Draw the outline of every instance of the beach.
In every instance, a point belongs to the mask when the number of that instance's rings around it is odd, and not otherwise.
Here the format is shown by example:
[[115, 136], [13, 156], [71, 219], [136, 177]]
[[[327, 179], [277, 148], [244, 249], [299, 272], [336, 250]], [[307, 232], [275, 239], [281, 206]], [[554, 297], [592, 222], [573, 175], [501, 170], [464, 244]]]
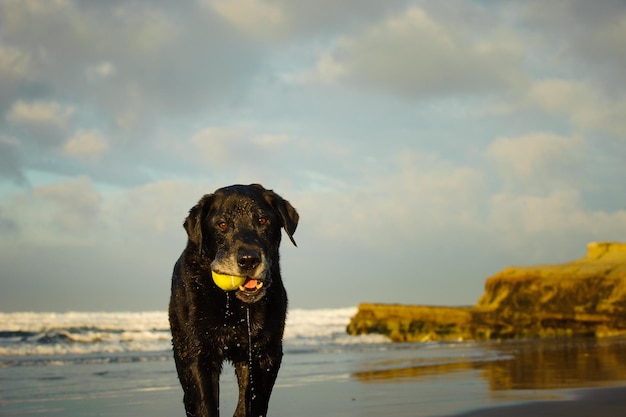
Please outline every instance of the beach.
[[[540, 416], [557, 415], [580, 416], [626, 416], [626, 338], [572, 339], [436, 343], [391, 343], [380, 338], [354, 338], [344, 334], [345, 323], [353, 309], [301, 311], [293, 316], [286, 335], [284, 360], [270, 403], [268, 416], [465, 416]], [[182, 394], [168, 347], [167, 331], [157, 320], [145, 316], [145, 327], [135, 318], [135, 333], [118, 329], [108, 320], [94, 330], [65, 323], [62, 332], [71, 335], [43, 345], [44, 350], [22, 345], [22, 355], [10, 342], [5, 329], [0, 354], [0, 416], [57, 416], [72, 417], [107, 416], [130, 417], [183, 415]], [[221, 380], [221, 416], [233, 415], [236, 399], [236, 385], [232, 366], [226, 364]], [[106, 344], [109, 333], [125, 341]], [[34, 332], [21, 332], [21, 339], [29, 338]], [[125, 344], [130, 347], [115, 351], [112, 347]], [[71, 336], [72, 332], [82, 334], [82, 338]], [[73, 337], [83, 342], [67, 341]], [[49, 340], [53, 333], [46, 331]]]
[[[444, 416], [485, 417], [505, 415], [510, 416], [624, 416], [626, 412], [626, 389], [622, 387], [587, 390], [558, 390], [546, 392], [513, 392], [490, 395], [480, 380], [470, 374], [451, 375], [433, 375], [423, 382], [417, 380], [392, 383], [363, 384], [351, 379], [326, 379], [319, 377], [296, 386], [278, 383], [270, 404], [269, 416]], [[73, 392], [56, 392], [47, 398], [34, 392], [32, 384], [27, 388], [19, 384], [4, 389], [5, 376], [3, 380], [3, 397], [11, 397], [20, 388], [32, 393], [28, 398], [20, 401], [2, 400], [1, 416], [117, 416], [122, 417], [183, 416], [182, 395], [170, 362], [107, 366], [109, 375], [97, 375], [104, 367], [65, 369], [62, 378], [51, 373], [38, 377], [38, 388], [49, 392], [51, 386], [61, 385]], [[222, 380], [222, 415], [231, 415], [235, 404], [235, 384]], [[72, 380], [89, 380], [88, 372], [93, 372], [93, 384], [73, 388]], [[162, 375], [143, 382], [140, 375], [146, 373], [146, 367]], [[488, 409], [510, 403], [521, 404], [513, 407]], [[157, 386], [141, 386], [145, 382], [162, 384]], [[106, 380], [104, 384], [99, 383], [98, 378]], [[113, 380], [118, 388], [110, 387]]]

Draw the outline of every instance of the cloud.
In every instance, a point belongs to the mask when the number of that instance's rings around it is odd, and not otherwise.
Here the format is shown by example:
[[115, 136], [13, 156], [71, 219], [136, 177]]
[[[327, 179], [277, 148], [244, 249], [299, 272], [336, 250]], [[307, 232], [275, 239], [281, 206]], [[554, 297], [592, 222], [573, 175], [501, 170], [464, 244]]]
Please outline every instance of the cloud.
[[7, 179], [18, 184], [25, 184], [26, 180], [21, 170], [21, 166], [19, 154], [17, 149], [18, 144], [16, 139], [7, 137], [0, 136], [0, 180]]
[[69, 105], [65, 105], [53, 100], [37, 100], [31, 101], [19, 100], [14, 102], [5, 116], [6, 123], [0, 122], [0, 127], [5, 133], [18, 140], [18, 146], [13, 149], [21, 156], [19, 160], [24, 164], [28, 164], [34, 158], [33, 147], [50, 150], [56, 148], [62, 141], [75, 114], [75, 108]]
[[244, 35], [253, 38], [257, 41], [262, 40], [266, 42], [270, 41], [274, 43], [291, 42], [295, 39], [304, 39], [321, 35], [326, 37], [330, 34], [342, 33], [357, 27], [367, 26], [385, 14], [401, 10], [407, 2], [403, 0], [391, 0], [383, 2], [375, 0], [346, 0], [339, 2], [331, 0], [320, 0], [313, 3], [305, 0], [201, 0], [201, 4], [218, 15]]
[[[301, 213], [296, 249], [284, 244], [286, 269], [294, 276], [294, 297], [312, 306], [328, 285], [338, 285], [336, 305], [379, 296], [390, 302], [450, 302], [450, 286], [461, 288], [453, 302], [468, 302], [469, 280], [478, 297], [484, 277], [510, 262], [553, 261], [556, 254], [570, 260], [590, 239], [623, 239], [626, 199], [620, 179], [626, 176], [624, 82], [624, 6], [618, 1], [596, 5], [583, 0], [503, 2], [372, 0], [201, 0], [196, 2], [29, 0], [0, 1], [2, 24], [0, 44], [0, 242], [5, 253], [26, 297], [42, 273], [53, 272], [66, 283], [59, 294], [81, 281], [87, 294], [97, 285], [110, 286], [112, 276], [127, 290], [131, 274], [138, 291], [127, 294], [128, 306], [170, 268], [184, 245], [183, 218], [203, 194], [228, 184], [260, 182], [288, 198]], [[369, 284], [357, 290], [352, 280], [336, 283], [341, 276], [358, 277]], [[47, 263], [34, 265], [27, 260], [44, 251]], [[167, 292], [167, 276], [152, 296]], [[95, 268], [98, 276], [84, 279]], [[418, 294], [405, 290], [419, 285]]]
[[80, 100], [80, 112], [98, 115], [112, 125], [116, 123], [120, 129], [146, 131], [150, 129], [157, 114], [167, 112], [170, 118], [186, 118], [211, 106], [221, 105], [240, 98], [252, 81], [252, 76], [262, 63], [262, 55], [255, 40], [233, 35], [233, 30], [215, 13], [193, 2], [183, 7], [165, 2], [141, 1], [104, 6], [90, 2], [47, 1], [31, 0], [0, 2], [0, 13], [3, 17], [2, 63], [22, 72], [28, 70], [29, 77], [16, 83], [10, 95], [0, 98], [0, 109], [4, 101], [11, 99], [20, 91], [28, 91], [37, 100], [45, 100], [49, 97], [62, 95], [67, 101]]
[[270, 150], [274, 150], [279, 149], [283, 147], [293, 140], [288, 135], [282, 134], [265, 134], [258, 136], [252, 138], [252, 142], [263, 148]]
[[[101, 180], [138, 184], [166, 165], [178, 174], [190, 172], [186, 167], [176, 166], [168, 151], [155, 150], [153, 143], [166, 135], [171, 135], [167, 149], [179, 145], [175, 137], [188, 136], [198, 115], [229, 113], [245, 102], [250, 87], [266, 59], [256, 41], [237, 34], [220, 16], [195, 2], [188, 3], [183, 7], [166, 2], [118, 2], [104, 6], [96, 2], [28, 0], [0, 2], [0, 13], [3, 17], [0, 47], [0, 136], [15, 138], [19, 143], [12, 148], [11, 172], [20, 172], [23, 177], [31, 170], [74, 176], [82, 173]], [[106, 155], [108, 160], [117, 163], [80, 165], [76, 159]], [[126, 144], [123, 149], [110, 142], [106, 149], [104, 139]], [[84, 132], [97, 132], [101, 135], [87, 140]], [[80, 130], [84, 133], [66, 140]], [[172, 122], [177, 124], [177, 129], [171, 129]], [[43, 148], [49, 153], [42, 157]]]
[[566, 0], [547, 3], [540, 0], [522, 2], [519, 12], [520, 21], [528, 30], [529, 38], [534, 39], [535, 51], [540, 51], [544, 67], [554, 68], [570, 77], [580, 78], [581, 74], [608, 92], [619, 92], [623, 95], [626, 90], [626, 86], [623, 81], [623, 70], [626, 66], [626, 49], [623, 44], [626, 37], [626, 15], [623, 1], [619, 0], [604, 1], [600, 7], [585, 0]]
[[220, 15], [238, 28], [252, 36], [272, 37], [285, 30], [285, 17], [282, 9], [276, 5], [260, 0], [208, 0], [208, 5]]
[[236, 126], [205, 128], [192, 135], [189, 141], [171, 151], [177, 153], [206, 176], [212, 178], [215, 184], [244, 183], [261, 183], [276, 189], [336, 189], [342, 182], [344, 176], [362, 172], [359, 163], [363, 157], [360, 153], [362, 147], [360, 143], [354, 145], [318, 137], [301, 135], [281, 130], [248, 124]]
[[573, 187], [578, 178], [576, 174], [585, 160], [585, 143], [580, 137], [565, 137], [543, 132], [538, 132], [510, 138], [501, 137], [494, 140], [487, 148], [487, 155], [495, 164], [501, 176], [512, 185], [538, 186], [543, 189], [550, 189], [554, 186], [568, 184]]
[[626, 210], [609, 211], [600, 209], [592, 210], [586, 208], [579, 191], [571, 189], [556, 189], [547, 195], [541, 196], [507, 193], [500, 193], [492, 195], [489, 202], [490, 207], [488, 227], [496, 233], [499, 242], [512, 250], [523, 250], [531, 256], [542, 258], [547, 250], [558, 253], [556, 246], [570, 247], [573, 241], [580, 245], [593, 240], [612, 241], [621, 241], [626, 233]]
[[544, 110], [553, 114], [562, 115], [568, 119], [576, 126], [584, 130], [594, 130], [619, 135], [626, 135], [626, 97], [611, 98], [604, 95], [590, 85], [583, 82], [558, 79], [548, 79], [534, 83], [529, 93], [530, 100]]
[[93, 219], [98, 213], [102, 202], [102, 198], [99, 192], [94, 189], [92, 182], [88, 177], [80, 177], [68, 182], [38, 186], [33, 188], [33, 195], [35, 199], [44, 201], [52, 205], [51, 219], [53, 224], [57, 225], [61, 230], [72, 231], [84, 231], [93, 225]]
[[[351, 161], [351, 165], [361, 165], [361, 173], [353, 172], [352, 180], [320, 179], [328, 187], [315, 187], [293, 194], [293, 199], [307, 220], [302, 229], [308, 240], [319, 240], [366, 248], [397, 248], [390, 252], [404, 253], [406, 244], [421, 249], [469, 244], [467, 239], [483, 241], [484, 248], [505, 253], [516, 251], [526, 254], [526, 259], [546, 259], [546, 252], [571, 257], [571, 251], [591, 240], [620, 240], [626, 231], [626, 210], [596, 207], [585, 200], [584, 194], [588, 180], [587, 167], [596, 163], [596, 159], [588, 159], [586, 142], [580, 137], [567, 137], [546, 133], [535, 133], [516, 137], [495, 139], [485, 151], [495, 165], [464, 165], [440, 155], [407, 150], [392, 155], [379, 157], [367, 164], [362, 161]], [[477, 249], [456, 247], [460, 251], [479, 254]], [[496, 178], [502, 178], [506, 186], [501, 189]]]
[[356, 36], [342, 37], [332, 49], [321, 54], [315, 69], [304, 73], [287, 75], [287, 79], [302, 82], [334, 83], [351, 85], [361, 89], [372, 89], [409, 97], [441, 95], [482, 93], [507, 88], [518, 88], [526, 82], [522, 67], [523, 51], [520, 43], [504, 32], [489, 39], [477, 39], [445, 22], [436, 20], [423, 9], [412, 7], [403, 13], [391, 17], [369, 28]]
[[345, 76], [349, 75], [348, 67], [336, 61], [331, 52], [327, 51], [321, 54], [314, 69], [299, 73], [292, 73], [282, 74], [282, 78], [286, 83], [303, 84], [316, 84], [329, 85], [333, 84]]
[[1, 239], [0, 244], [9, 244], [30, 246], [35, 245], [54, 247], [94, 245], [104, 236], [100, 233], [103, 229], [104, 219], [100, 216], [103, 200], [101, 193], [96, 189], [91, 179], [85, 176], [79, 176], [65, 180], [34, 186], [28, 190], [3, 197], [0, 207], [4, 223], [10, 225], [15, 234], [9, 239]]
[[0, 227], [19, 235], [11, 238], [16, 244], [41, 245], [60, 247], [93, 246], [99, 247], [120, 245], [125, 242], [136, 242], [147, 239], [158, 239], [164, 236], [177, 242], [184, 233], [182, 223], [190, 208], [206, 193], [214, 191], [209, 184], [170, 180], [157, 181], [134, 187], [107, 187], [105, 191], [88, 176], [66, 177], [49, 183], [35, 186], [31, 189], [14, 194], [11, 199], [4, 197], [0, 204]]
[[242, 132], [235, 129], [225, 128], [207, 128], [193, 135], [190, 142], [194, 146], [202, 153], [204, 160], [218, 167], [225, 167], [237, 160], [251, 162], [254, 157], [254, 153], [250, 147], [246, 146], [248, 141]]
[[102, 62], [88, 67], [85, 71], [85, 75], [89, 81], [95, 82], [109, 78], [115, 75], [117, 71], [116, 66], [112, 62], [108, 61], [104, 61]]
[[4, 74], [4, 77], [19, 79], [21, 79], [28, 75], [31, 70], [31, 64], [30, 55], [19, 49], [0, 44], [0, 74]]
[[161, 180], [107, 194], [102, 209], [103, 216], [110, 220], [109, 231], [111, 241], [120, 239], [130, 242], [139, 242], [144, 239], [163, 240], [164, 244], [169, 239], [181, 245], [175, 249], [182, 250], [182, 241], [186, 238], [182, 224], [189, 211], [203, 195], [214, 191], [207, 184], [173, 180]]
[[273, 160], [282, 156], [287, 148], [293, 143], [292, 138], [284, 134], [259, 134], [250, 129], [233, 127], [210, 127], [202, 130], [193, 135], [189, 143], [202, 152], [203, 160], [220, 167], [243, 165], [254, 166], [261, 163], [268, 164]]
[[88, 131], [80, 130], [65, 142], [63, 149], [64, 153], [70, 156], [81, 158], [91, 158], [99, 156], [106, 152], [109, 147], [108, 142], [101, 132], [93, 130]]
[[15, 236], [18, 232], [18, 226], [15, 220], [10, 218], [5, 217], [4, 213], [0, 209], [0, 236]]
[[460, 226], [473, 228], [481, 206], [480, 202], [484, 193], [484, 180], [482, 172], [470, 166], [457, 166], [436, 155], [420, 153], [406, 149], [400, 153], [381, 158], [361, 166], [360, 182], [335, 182], [332, 187], [318, 187], [298, 197], [303, 207], [303, 212], [309, 213], [309, 222], [316, 225], [314, 233], [326, 239], [339, 239], [374, 247], [403, 245], [401, 243], [417, 240], [423, 241], [433, 238], [443, 230], [454, 231]]
[[8, 120], [19, 124], [34, 125], [45, 125], [62, 128], [65, 127], [68, 121], [75, 111], [73, 107], [69, 106], [64, 106], [57, 102], [41, 101], [27, 102], [20, 100], [13, 105], [10, 111], [7, 115]]
[[[20, 86], [33, 75], [32, 62], [30, 53], [16, 47], [4, 44], [0, 39], [0, 114], [4, 114], [13, 102], [15, 97], [19, 94]], [[0, 15], [2, 15], [2, 4], [0, 4]], [[0, 121], [0, 128], [2, 123]]]

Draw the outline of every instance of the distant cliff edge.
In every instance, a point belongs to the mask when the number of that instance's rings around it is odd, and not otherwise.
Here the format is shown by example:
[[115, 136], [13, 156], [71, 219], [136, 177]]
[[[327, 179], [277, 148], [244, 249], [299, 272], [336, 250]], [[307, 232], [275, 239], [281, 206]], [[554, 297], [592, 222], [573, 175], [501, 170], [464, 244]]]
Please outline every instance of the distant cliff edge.
[[586, 257], [565, 264], [518, 267], [509, 267], [486, 280], [484, 293], [474, 307], [447, 307], [380, 304], [361, 304], [356, 315], [352, 318], [346, 330], [351, 335], [378, 333], [386, 335], [395, 341], [482, 340], [492, 339], [576, 336], [591, 336], [600, 337], [626, 334], [626, 243], [593, 242], [588, 244]]

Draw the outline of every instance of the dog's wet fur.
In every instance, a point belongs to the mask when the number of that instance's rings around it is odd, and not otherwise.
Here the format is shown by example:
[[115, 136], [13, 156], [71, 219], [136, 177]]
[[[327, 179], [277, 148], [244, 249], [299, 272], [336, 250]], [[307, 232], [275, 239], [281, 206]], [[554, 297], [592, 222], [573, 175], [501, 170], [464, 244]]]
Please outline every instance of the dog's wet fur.
[[[169, 314], [175, 363], [184, 394], [184, 403], [187, 416], [214, 417], [219, 415], [219, 378], [224, 360], [233, 363], [239, 387], [239, 395], [234, 417], [266, 416], [270, 395], [282, 361], [282, 342], [287, 306], [287, 296], [281, 277], [279, 262], [279, 249], [282, 227], [294, 244], [293, 236], [300, 218], [291, 204], [272, 191], [257, 184], [225, 187], [204, 196], [190, 211], [184, 223], [188, 238], [187, 245], [175, 265], [173, 273]], [[222, 274], [248, 277], [246, 284], [233, 291], [225, 291], [216, 286], [212, 279], [211, 270]]]

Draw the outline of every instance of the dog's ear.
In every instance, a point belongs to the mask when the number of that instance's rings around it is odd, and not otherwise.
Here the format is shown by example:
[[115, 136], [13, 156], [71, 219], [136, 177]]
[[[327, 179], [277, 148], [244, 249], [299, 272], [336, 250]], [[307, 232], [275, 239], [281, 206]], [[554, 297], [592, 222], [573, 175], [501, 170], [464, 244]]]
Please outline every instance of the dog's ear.
[[213, 194], [205, 194], [200, 200], [190, 211], [188, 216], [184, 221], [183, 225], [188, 235], [190, 241], [197, 245], [199, 250], [199, 255], [203, 256], [204, 244], [204, 237], [205, 233], [204, 226], [204, 220], [213, 202]]
[[265, 200], [274, 208], [279, 215], [282, 221], [282, 225], [291, 241], [296, 247], [297, 245], [293, 237], [299, 221], [299, 216], [295, 208], [287, 201], [271, 190], [265, 190], [264, 195]]

